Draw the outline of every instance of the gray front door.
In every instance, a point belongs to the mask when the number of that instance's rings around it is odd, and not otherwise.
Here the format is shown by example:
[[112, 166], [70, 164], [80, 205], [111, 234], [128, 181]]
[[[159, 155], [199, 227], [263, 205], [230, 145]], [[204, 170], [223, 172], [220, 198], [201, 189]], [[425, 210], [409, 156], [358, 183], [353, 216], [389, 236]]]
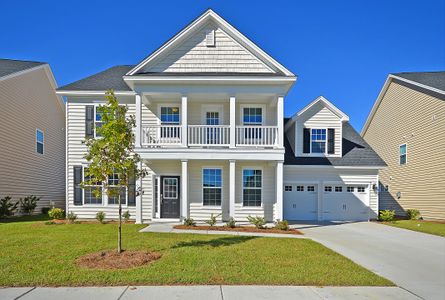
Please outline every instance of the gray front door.
[[180, 176], [161, 176], [161, 209], [160, 213], [162, 218], [179, 218], [180, 214], [179, 210], [180, 210]]

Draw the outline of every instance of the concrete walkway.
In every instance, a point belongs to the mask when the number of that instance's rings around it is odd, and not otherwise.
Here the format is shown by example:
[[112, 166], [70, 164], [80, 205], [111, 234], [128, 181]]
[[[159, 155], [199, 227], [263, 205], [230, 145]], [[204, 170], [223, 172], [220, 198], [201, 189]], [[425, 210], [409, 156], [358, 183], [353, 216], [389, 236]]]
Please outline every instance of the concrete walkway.
[[303, 231], [306, 237], [310, 238], [343, 255], [370, 270], [392, 281], [399, 286], [424, 299], [445, 299], [445, 238], [371, 222], [318, 225], [314, 224], [298, 225], [293, 226]]
[[403, 289], [396, 287], [319, 287], [297, 286], [135, 286], [123, 286], [121, 287], [67, 287], [49, 288], [45, 287], [29, 288], [0, 288], [0, 300], [11, 300], [15, 299], [26, 300], [50, 300], [54, 299], [58, 300], [62, 299], [67, 300], [90, 300], [161, 299], [228, 300], [267, 299], [293, 300], [298, 299], [318, 300], [323, 299], [390, 299], [401, 300], [420, 299]]
[[[182, 224], [179, 223], [155, 222], [144, 228], [139, 231], [142, 232], [150, 232], [173, 233], [179, 233], [202, 234], [211, 234], [218, 235], [222, 234], [227, 235], [250, 236], [267, 237], [290, 238], [305, 238], [305, 236], [303, 235], [287, 234], [267, 233], [243, 232], [226, 231], [204, 230], [192, 230], [174, 229], [173, 226]], [[214, 226], [221, 226], [225, 224], [217, 224]], [[246, 225], [244, 224], [238, 224], [241, 225]]]

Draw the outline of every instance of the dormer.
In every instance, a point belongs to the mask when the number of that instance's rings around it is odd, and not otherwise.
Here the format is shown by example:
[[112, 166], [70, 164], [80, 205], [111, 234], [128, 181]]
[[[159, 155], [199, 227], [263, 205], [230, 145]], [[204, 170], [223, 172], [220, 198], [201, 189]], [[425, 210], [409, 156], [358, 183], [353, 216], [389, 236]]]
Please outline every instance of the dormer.
[[341, 111], [325, 98], [321, 95], [300, 111], [295, 114], [286, 124], [285, 129], [285, 133], [291, 145], [296, 157], [342, 157], [342, 131], [343, 123], [348, 121], [349, 117]]

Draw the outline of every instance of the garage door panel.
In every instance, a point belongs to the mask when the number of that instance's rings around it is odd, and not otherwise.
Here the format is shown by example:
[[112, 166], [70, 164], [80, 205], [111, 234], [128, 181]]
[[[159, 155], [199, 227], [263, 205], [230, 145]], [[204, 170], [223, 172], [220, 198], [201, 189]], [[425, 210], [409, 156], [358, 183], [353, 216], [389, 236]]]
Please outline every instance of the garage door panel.
[[368, 199], [369, 192], [367, 186], [361, 185], [356, 186], [350, 185], [332, 185], [331, 191], [323, 191], [323, 220], [350, 221], [368, 220], [369, 216]]
[[284, 219], [289, 220], [317, 220], [318, 202], [317, 186], [309, 184], [285, 184], [284, 193]]

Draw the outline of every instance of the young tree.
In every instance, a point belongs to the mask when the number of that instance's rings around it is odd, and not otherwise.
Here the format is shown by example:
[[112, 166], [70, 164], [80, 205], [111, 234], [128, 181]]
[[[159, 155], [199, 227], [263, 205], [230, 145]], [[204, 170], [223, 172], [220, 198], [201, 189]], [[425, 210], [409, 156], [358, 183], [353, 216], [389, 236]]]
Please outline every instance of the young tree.
[[[95, 128], [97, 139], [89, 138], [84, 141], [88, 149], [87, 153], [84, 157], [89, 163], [88, 167], [85, 171], [85, 180], [81, 183], [82, 187], [89, 186], [98, 186], [93, 192], [97, 198], [102, 192], [101, 188], [103, 187], [109, 197], [113, 197], [118, 199], [118, 212], [119, 216], [118, 237], [118, 253], [122, 253], [122, 210], [121, 195], [120, 191], [124, 188], [128, 188], [129, 181], [132, 177], [137, 178], [143, 177], [147, 174], [146, 170], [138, 167], [140, 160], [139, 154], [134, 153], [134, 138], [133, 129], [136, 125], [134, 116], [126, 117], [127, 107], [120, 105], [112, 90], [106, 92], [105, 98], [108, 104], [98, 106], [97, 111], [101, 116], [102, 126]], [[101, 185], [97, 185], [99, 181]]]

